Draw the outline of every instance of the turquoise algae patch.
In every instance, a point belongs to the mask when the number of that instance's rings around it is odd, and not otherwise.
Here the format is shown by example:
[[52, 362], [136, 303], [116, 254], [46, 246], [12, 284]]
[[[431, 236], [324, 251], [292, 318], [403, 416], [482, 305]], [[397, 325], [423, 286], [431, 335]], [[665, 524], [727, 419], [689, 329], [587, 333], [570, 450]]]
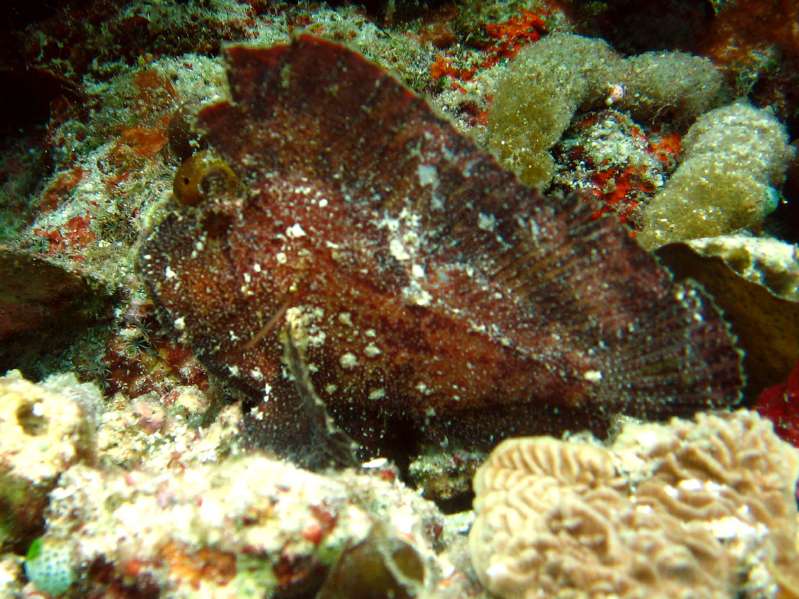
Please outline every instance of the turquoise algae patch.
[[38, 590], [53, 596], [59, 596], [66, 592], [76, 579], [71, 552], [67, 545], [51, 541], [46, 541], [40, 536], [30, 545], [24, 566], [25, 574]]

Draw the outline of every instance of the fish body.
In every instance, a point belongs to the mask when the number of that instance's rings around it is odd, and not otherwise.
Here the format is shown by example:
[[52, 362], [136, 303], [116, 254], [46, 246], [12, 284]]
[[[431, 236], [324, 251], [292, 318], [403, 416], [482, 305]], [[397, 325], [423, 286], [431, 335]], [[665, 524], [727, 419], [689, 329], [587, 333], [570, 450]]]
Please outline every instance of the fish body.
[[486, 449], [505, 436], [585, 429], [602, 433], [617, 413], [657, 419], [737, 403], [742, 382], [739, 352], [718, 309], [695, 285], [678, 285], [614, 218], [595, 218], [593, 206], [579, 197], [547, 198], [527, 188], [381, 68], [340, 44], [302, 35], [291, 43], [266, 49], [232, 46], [225, 51], [232, 100], [205, 108], [198, 117], [209, 148], [235, 173], [236, 184], [210, 185], [207, 198], [178, 206], [143, 240], [139, 264], [151, 293], [167, 319], [212, 371], [231, 380], [251, 397], [247, 429], [251, 440], [285, 452], [312, 436], [286, 350], [302, 362], [311, 386], [337, 425], [360, 444], [364, 456], [405, 450], [421, 443], [452, 441]]

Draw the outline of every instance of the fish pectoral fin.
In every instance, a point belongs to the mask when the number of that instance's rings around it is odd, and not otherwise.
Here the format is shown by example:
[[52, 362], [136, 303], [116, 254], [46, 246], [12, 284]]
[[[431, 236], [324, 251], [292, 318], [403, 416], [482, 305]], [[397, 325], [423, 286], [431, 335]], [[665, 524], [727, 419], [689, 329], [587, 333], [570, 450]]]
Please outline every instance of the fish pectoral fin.
[[286, 319], [285, 335], [280, 336], [284, 339], [284, 361], [293, 379], [294, 386], [301, 405], [301, 410], [307, 417], [312, 433], [308, 443], [308, 451], [314, 454], [310, 462], [321, 467], [344, 467], [357, 465], [358, 461], [356, 456], [357, 444], [353, 439], [337, 426], [328, 411], [325, 403], [316, 392], [299, 341], [302, 335], [300, 323]]

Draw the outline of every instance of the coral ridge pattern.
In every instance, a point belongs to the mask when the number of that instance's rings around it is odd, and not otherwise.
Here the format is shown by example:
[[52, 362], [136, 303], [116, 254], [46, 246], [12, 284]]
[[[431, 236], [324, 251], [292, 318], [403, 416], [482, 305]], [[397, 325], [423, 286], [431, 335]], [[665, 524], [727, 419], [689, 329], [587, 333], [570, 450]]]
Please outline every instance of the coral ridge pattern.
[[506, 599], [544, 597], [691, 597], [696, 598], [796, 596], [799, 586], [797, 566], [795, 484], [799, 470], [799, 451], [776, 437], [770, 422], [747, 410], [717, 415], [699, 413], [693, 422], [676, 419], [665, 425], [627, 423], [610, 448], [541, 436], [506, 440], [495, 449], [474, 478], [476, 519], [470, 534], [470, 551], [477, 574], [489, 590]]

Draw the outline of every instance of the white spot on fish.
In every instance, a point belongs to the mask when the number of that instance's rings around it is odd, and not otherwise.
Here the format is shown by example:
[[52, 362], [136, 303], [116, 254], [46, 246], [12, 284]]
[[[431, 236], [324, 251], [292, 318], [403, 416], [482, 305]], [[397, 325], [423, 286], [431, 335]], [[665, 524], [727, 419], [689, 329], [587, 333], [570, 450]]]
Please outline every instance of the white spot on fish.
[[352, 352], [347, 352], [342, 355], [339, 360], [341, 367], [347, 370], [354, 369], [358, 363], [357, 358]]
[[381, 354], [382, 352], [374, 343], [370, 343], [365, 347], [364, 352], [367, 357], [375, 357]]
[[478, 228], [485, 231], [493, 231], [496, 225], [496, 217], [492, 214], [487, 214], [480, 212], [478, 218]]
[[286, 233], [287, 237], [294, 239], [299, 238], [306, 236], [306, 232], [305, 232], [300, 224], [296, 223], [286, 229]]
[[402, 243], [399, 239], [394, 238], [390, 242], [389, 248], [392, 255], [396, 260], [400, 261], [404, 261], [410, 259], [410, 255], [407, 251]]
[[596, 383], [602, 380], [603, 376], [601, 371], [593, 370], [587, 370], [583, 375], [584, 379], [591, 382]]
[[421, 164], [417, 167], [417, 175], [421, 186], [428, 186], [437, 187], [439, 182], [436, 166]]

